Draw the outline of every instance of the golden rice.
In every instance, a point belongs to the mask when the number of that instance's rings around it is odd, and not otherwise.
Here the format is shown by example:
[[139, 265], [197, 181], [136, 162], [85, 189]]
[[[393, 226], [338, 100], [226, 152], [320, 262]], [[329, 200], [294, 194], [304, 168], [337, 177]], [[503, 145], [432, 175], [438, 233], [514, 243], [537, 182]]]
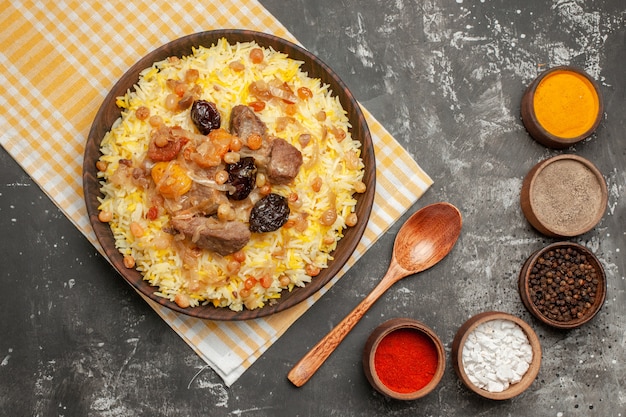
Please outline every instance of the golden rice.
[[[264, 58], [262, 64], [251, 63], [250, 50], [260, 47], [254, 42], [231, 44], [224, 38], [210, 47], [197, 47], [190, 56], [163, 60], [142, 71], [134, 89], [116, 100], [123, 113], [103, 139], [100, 159], [107, 167], [100, 174], [103, 196], [99, 210], [112, 214], [110, 224], [118, 250], [129, 260], [134, 260], [137, 269], [151, 285], [158, 287], [158, 294], [181, 305], [197, 306], [210, 303], [216, 307], [227, 307], [236, 311], [261, 307], [279, 298], [282, 291], [306, 285], [318, 271], [326, 268], [346, 226], [345, 218], [355, 210], [355, 187], [362, 193], [364, 167], [360, 157], [361, 143], [351, 137], [348, 118], [337, 97], [318, 79], [309, 78], [301, 69], [301, 63], [271, 49], [263, 48]], [[168, 213], [163, 213], [151, 221], [147, 214], [151, 205], [143, 188], [110, 180], [123, 159], [138, 162], [145, 159], [152, 129], [147, 120], [139, 120], [134, 113], [141, 105], [150, 108], [150, 115], [159, 115], [166, 124], [196, 131], [187, 111], [173, 112], [165, 108], [165, 97], [171, 92], [167, 86], [167, 79], [184, 79], [187, 69], [198, 69], [200, 76], [196, 82], [202, 87], [202, 98], [217, 105], [224, 126], [234, 105], [255, 102], [247, 86], [261, 78], [267, 82], [276, 78], [287, 83], [293, 91], [305, 86], [313, 93], [311, 98], [298, 100], [296, 113], [292, 116], [298, 121], [284, 126], [276, 122], [286, 115], [281, 103], [269, 102], [257, 115], [267, 126], [269, 134], [285, 139], [302, 152], [303, 165], [294, 181], [287, 185], [272, 185], [272, 192], [288, 197], [297, 192], [297, 207], [291, 207], [290, 222], [276, 231], [268, 233], [254, 233], [244, 249], [245, 259], [237, 273], [229, 274], [227, 267], [234, 255], [221, 256], [206, 249], [197, 254], [197, 264], [192, 268], [171, 242], [171, 235], [163, 230], [169, 223]], [[336, 208], [337, 218], [332, 226], [325, 226], [318, 221], [322, 213], [332, 207]], [[297, 140], [302, 133], [311, 134], [311, 142], [303, 146]], [[321, 178], [321, 189], [317, 192], [310, 187], [317, 177]], [[260, 278], [271, 276], [271, 285], [260, 285]], [[243, 291], [249, 278], [253, 278], [253, 286], [247, 291]], [[322, 111], [327, 115], [323, 121], [319, 116]], [[299, 227], [292, 226], [300, 221]]]

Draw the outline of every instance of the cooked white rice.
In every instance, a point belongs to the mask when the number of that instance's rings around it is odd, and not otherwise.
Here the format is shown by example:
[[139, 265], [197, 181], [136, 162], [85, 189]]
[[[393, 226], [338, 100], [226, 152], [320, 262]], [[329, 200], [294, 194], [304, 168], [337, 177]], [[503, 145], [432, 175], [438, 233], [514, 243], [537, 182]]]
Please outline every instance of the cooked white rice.
[[[348, 215], [354, 212], [356, 201], [353, 195], [356, 189], [363, 193], [363, 164], [360, 157], [361, 143], [351, 137], [349, 121], [337, 97], [317, 79], [310, 78], [300, 69], [301, 63], [271, 49], [262, 48], [265, 57], [262, 64], [251, 63], [250, 50], [260, 47], [253, 42], [230, 45], [224, 38], [211, 47], [198, 47], [190, 56], [159, 61], [143, 71], [134, 89], [116, 100], [123, 113], [103, 139], [101, 149], [101, 212], [113, 215], [110, 222], [118, 250], [128, 259], [134, 259], [137, 268], [151, 285], [158, 287], [158, 294], [183, 306], [197, 306], [209, 303], [217, 307], [227, 307], [236, 311], [261, 307], [279, 298], [282, 291], [306, 285], [312, 278], [311, 268], [325, 269], [332, 258], [331, 253], [342, 236]], [[196, 82], [202, 87], [202, 98], [216, 104], [221, 115], [223, 127], [227, 127], [231, 109], [236, 105], [256, 101], [247, 88], [252, 82], [262, 79], [269, 82], [275, 77], [287, 83], [295, 93], [299, 87], [307, 87], [313, 94], [311, 98], [297, 101], [296, 123], [289, 123], [283, 131], [276, 132], [277, 120], [285, 115], [283, 106], [275, 100], [267, 102], [265, 108], [255, 114], [267, 125], [269, 134], [285, 139], [302, 152], [303, 165], [296, 179], [290, 185], [272, 185], [272, 192], [288, 197], [291, 193], [298, 193], [298, 204], [291, 207], [290, 222], [276, 231], [268, 233], [252, 233], [252, 238], [244, 248], [245, 258], [236, 274], [229, 274], [227, 264], [233, 261], [233, 255], [222, 256], [207, 250], [200, 251], [192, 262], [171, 243], [173, 237], [162, 229], [170, 222], [165, 212], [153, 220], [147, 218], [151, 205], [143, 188], [132, 184], [120, 185], [109, 180], [124, 158], [138, 165], [146, 156], [152, 127], [147, 120], [139, 120], [134, 112], [141, 106], [149, 107], [151, 115], [160, 115], [167, 126], [177, 125], [197, 133], [188, 111], [172, 112], [165, 107], [165, 97], [172, 92], [165, 83], [169, 79], [184, 79], [187, 69], [196, 68], [201, 76]], [[333, 194], [336, 198], [337, 221], [331, 226], [323, 226], [318, 220], [323, 212], [331, 207]], [[309, 133], [313, 139], [305, 147], [297, 139], [301, 133]], [[317, 193], [310, 186], [316, 177], [322, 178], [322, 189]], [[306, 230], [300, 231], [292, 223], [306, 216]], [[266, 289], [260, 282], [260, 278], [270, 274], [272, 283]], [[143, 230], [136, 238], [130, 229], [133, 223]], [[234, 62], [242, 63], [244, 70], [236, 71], [229, 65]], [[245, 292], [246, 281], [251, 277], [257, 282]], [[320, 110], [326, 113], [325, 120], [319, 121]]]

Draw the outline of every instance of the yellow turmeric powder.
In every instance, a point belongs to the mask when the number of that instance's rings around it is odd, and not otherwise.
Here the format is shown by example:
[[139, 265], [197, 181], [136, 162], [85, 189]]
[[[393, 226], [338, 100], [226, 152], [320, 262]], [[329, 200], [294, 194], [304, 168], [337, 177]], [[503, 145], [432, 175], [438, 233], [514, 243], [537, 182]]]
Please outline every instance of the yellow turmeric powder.
[[538, 121], [544, 129], [553, 135], [565, 139], [574, 139], [588, 132], [593, 126], [598, 115], [599, 107], [599, 97], [592, 83], [584, 76], [573, 71], [559, 70], [546, 76], [539, 84], [536, 89], [533, 102], [534, 111]]

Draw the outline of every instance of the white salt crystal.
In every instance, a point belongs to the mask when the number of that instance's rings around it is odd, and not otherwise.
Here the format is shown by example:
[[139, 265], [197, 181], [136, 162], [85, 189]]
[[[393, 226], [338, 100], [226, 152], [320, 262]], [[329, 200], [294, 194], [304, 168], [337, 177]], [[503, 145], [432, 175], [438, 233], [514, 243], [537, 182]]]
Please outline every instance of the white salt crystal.
[[519, 382], [528, 369], [532, 360], [532, 349], [526, 335], [519, 325], [509, 320], [498, 319], [489, 321], [478, 326], [467, 338], [461, 355], [464, 369], [471, 382], [478, 387], [493, 392], [502, 392], [512, 384]]

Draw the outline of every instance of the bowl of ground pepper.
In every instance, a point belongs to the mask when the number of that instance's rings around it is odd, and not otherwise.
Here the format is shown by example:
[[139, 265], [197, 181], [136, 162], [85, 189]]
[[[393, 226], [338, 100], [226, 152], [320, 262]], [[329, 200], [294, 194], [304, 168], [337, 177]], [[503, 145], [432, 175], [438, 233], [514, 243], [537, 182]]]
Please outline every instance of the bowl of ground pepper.
[[428, 394], [434, 390], [443, 377], [445, 366], [445, 351], [441, 341], [434, 331], [423, 323], [413, 319], [405, 318], [395, 318], [387, 321], [378, 326], [367, 339], [363, 353], [363, 367], [366, 377], [372, 386], [380, 393], [388, 397], [399, 400], [415, 400]]
[[528, 87], [523, 96], [521, 106], [521, 114], [523, 123], [530, 135], [538, 142], [550, 148], [559, 149], [567, 148], [589, 137], [597, 128], [602, 118], [603, 112], [603, 103], [598, 85], [590, 75], [579, 69], [569, 66], [558, 66], [545, 71], [538, 76]]
[[555, 242], [535, 252], [527, 259], [519, 273], [518, 283], [519, 291], [522, 301], [529, 312], [542, 322], [550, 326], [561, 329], [571, 329], [579, 327], [588, 322], [599, 312], [605, 300], [606, 294], [606, 278], [603, 266], [591, 250], [582, 245], [572, 242]]
[[594, 164], [581, 156], [569, 154], [561, 154], [541, 161], [532, 168], [523, 180], [520, 196], [521, 208], [526, 218], [533, 227], [544, 235], [552, 237], [571, 237], [583, 234], [592, 229], [602, 218], [606, 210], [608, 199], [608, 190], [602, 174]]

